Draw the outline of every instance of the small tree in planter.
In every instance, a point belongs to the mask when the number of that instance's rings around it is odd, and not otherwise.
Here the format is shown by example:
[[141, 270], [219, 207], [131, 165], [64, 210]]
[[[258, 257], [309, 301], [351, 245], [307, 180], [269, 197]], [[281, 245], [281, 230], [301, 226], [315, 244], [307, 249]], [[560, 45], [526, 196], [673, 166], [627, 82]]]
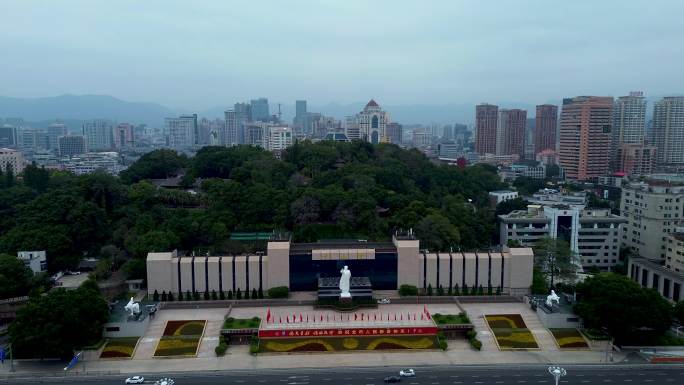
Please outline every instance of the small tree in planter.
[[433, 289], [431, 284], [428, 284], [427, 290], [427, 294], [428, 296], [432, 296], [433, 294]]
[[180, 301], [184, 301], [184, 296], [182, 291], [179, 291], [178, 300]]
[[484, 289], [481, 283], [478, 288], [478, 293], [476, 294], [480, 295], [484, 295]]
[[438, 287], [437, 291], [437, 295], [439, 296], [443, 296], [444, 294], [444, 290], [441, 284]]
[[171, 302], [174, 301], [174, 296], [172, 292], [169, 292], [168, 295], [167, 300]]
[[210, 295], [209, 292], [205, 291], [204, 291], [203, 295], [203, 299], [205, 300], [209, 300], [210, 299]]
[[237, 300], [241, 300], [242, 298], [242, 293], [240, 288], [238, 288], [236, 294], [236, 298]]
[[491, 296], [493, 293], [493, 289], [491, 285], [488, 285], [487, 291], [487, 295]]
[[477, 288], [474, 284], [471, 288], [470, 296], [471, 295], [477, 295]]
[[228, 299], [231, 300], [233, 299], [233, 292], [234, 291], [230, 290], [228, 292]]
[[189, 301], [193, 299], [193, 297], [190, 291], [188, 290], [187, 290], [185, 295], [185, 299]]
[[469, 294], [468, 289], [468, 288], [467, 284], [464, 284], [462, 290], [462, 295], [467, 296]]
[[501, 286], [498, 286], [496, 291], [496, 295], [498, 296], [502, 295], [502, 290]]
[[163, 302], [167, 301], [167, 294], [164, 289], [161, 295], [161, 301]]
[[219, 298], [220, 300], [224, 300], [225, 298], [225, 293], [222, 291], [220, 291], [219, 294]]
[[218, 298], [218, 296], [216, 290], [212, 290], [211, 297], [212, 300], [217, 300]]
[[258, 297], [259, 299], [263, 299], [264, 297], [264, 293], [261, 287], [258, 290]]
[[193, 293], [193, 300], [198, 301], [200, 299], [200, 295], [199, 292], [195, 291]]
[[460, 295], [459, 286], [458, 284], [455, 284], [454, 289], [454, 294], [455, 296], [459, 296]]
[[159, 294], [157, 290], [155, 289], [154, 293], [153, 294], [153, 300], [154, 302], [158, 302], [159, 300]]
[[448, 293], [447, 291], [448, 296], [454, 295], [453, 294], [453, 288], [450, 286], [448, 289]]
[[253, 288], [251, 295], [251, 299], [256, 299], [258, 298], [258, 294], [256, 289]]

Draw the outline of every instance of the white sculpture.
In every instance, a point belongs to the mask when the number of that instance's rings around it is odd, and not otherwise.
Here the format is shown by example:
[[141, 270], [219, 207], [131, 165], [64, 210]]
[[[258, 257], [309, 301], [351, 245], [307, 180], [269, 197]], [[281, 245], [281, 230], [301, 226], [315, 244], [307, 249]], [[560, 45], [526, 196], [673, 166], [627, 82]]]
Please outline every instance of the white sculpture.
[[340, 298], [351, 298], [350, 289], [350, 284], [351, 272], [348, 268], [348, 266], [344, 266], [344, 268], [340, 271], [341, 275], [339, 283], [339, 287], [341, 291]]
[[135, 303], [133, 297], [131, 297], [129, 303], [125, 306], [125, 310], [128, 311], [130, 316], [135, 316], [135, 315], [140, 313], [140, 310], [139, 303]]
[[556, 295], [555, 291], [553, 290], [551, 290], [551, 294], [547, 296], [546, 303], [547, 306], [552, 307], [554, 301], [557, 303], [555, 304], [559, 304], [560, 297]]

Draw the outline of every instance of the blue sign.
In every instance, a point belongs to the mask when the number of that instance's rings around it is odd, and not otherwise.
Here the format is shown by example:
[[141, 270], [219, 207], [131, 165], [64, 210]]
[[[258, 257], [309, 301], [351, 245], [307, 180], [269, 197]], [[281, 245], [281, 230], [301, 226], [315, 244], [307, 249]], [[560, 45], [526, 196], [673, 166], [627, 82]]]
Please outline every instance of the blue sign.
[[0, 361], [3, 365], [4, 363], [6, 352], [4, 346], [0, 351]]
[[78, 361], [80, 356], [82, 352], [80, 352], [76, 354], [69, 363], [64, 369], [65, 370], [71, 369], [71, 368], [75, 366]]

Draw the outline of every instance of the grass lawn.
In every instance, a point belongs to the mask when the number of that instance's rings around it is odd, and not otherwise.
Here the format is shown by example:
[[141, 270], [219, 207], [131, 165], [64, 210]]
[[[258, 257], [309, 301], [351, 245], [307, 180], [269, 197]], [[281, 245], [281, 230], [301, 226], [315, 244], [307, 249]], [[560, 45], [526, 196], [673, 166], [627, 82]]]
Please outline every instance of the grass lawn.
[[236, 318], [228, 317], [224, 323], [223, 328], [226, 329], [241, 329], [258, 328], [260, 324], [260, 318], [256, 317], [245, 319]]
[[469, 318], [464, 313], [456, 314], [458, 315], [450, 314], [444, 314], [436, 313], [431, 315], [436, 324], [440, 325], [453, 324], [469, 324], [470, 322]]
[[486, 320], [495, 337], [500, 350], [529, 349], [538, 349], [539, 347], [533, 335], [527, 327], [522, 318], [519, 314], [504, 314], [500, 315], [484, 315]]
[[549, 328], [558, 345], [560, 349], [588, 349], [589, 347], [586, 340], [578, 330], [574, 328]]
[[138, 341], [139, 337], [124, 337], [122, 338], [112, 338], [107, 341], [105, 347], [101, 353], [100, 358], [130, 358], [133, 356], [134, 350]]

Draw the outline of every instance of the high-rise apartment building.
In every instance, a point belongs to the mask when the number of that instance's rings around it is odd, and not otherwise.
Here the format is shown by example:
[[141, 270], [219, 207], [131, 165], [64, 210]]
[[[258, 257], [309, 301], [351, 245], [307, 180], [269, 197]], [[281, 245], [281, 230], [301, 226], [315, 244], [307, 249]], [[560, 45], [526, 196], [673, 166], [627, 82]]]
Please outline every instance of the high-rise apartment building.
[[18, 138], [17, 129], [14, 125], [4, 124], [0, 126], [0, 147], [18, 147]]
[[28, 127], [22, 127], [19, 131], [19, 135], [18, 137], [19, 141], [18, 146], [23, 152], [28, 153], [35, 152], [41, 150], [45, 150], [49, 148], [49, 142], [47, 134], [41, 130]]
[[293, 125], [298, 133], [310, 134], [311, 133], [304, 130], [304, 120], [307, 113], [307, 104], [306, 100], [296, 100], [295, 105], [295, 116], [293, 120]]
[[113, 129], [110, 121], [101, 119], [97, 119], [84, 122], [83, 125], [83, 134], [86, 139], [86, 144], [89, 151], [108, 150], [112, 149], [113, 139]]
[[[632, 92], [627, 96], [620, 97], [614, 102], [613, 113], [612, 136], [611, 154], [613, 155], [612, 161], [612, 171], [621, 171], [627, 173], [635, 169], [630, 163], [632, 159], [638, 162], [644, 153], [643, 150], [647, 150], [645, 155], [650, 155], [650, 149], [638, 149], [645, 146], [645, 126], [646, 102], [642, 92]], [[649, 156], [643, 159], [650, 160]], [[636, 169], [642, 168], [637, 165]]]
[[497, 144], [497, 132], [498, 110], [498, 106], [484, 103], [476, 106], [476, 134], [475, 151], [479, 154], [496, 154]]
[[556, 151], [556, 134], [558, 123], [558, 107], [554, 105], [546, 104], [536, 106], [536, 112], [534, 134], [534, 153], [537, 154], [545, 150], [549, 150]]
[[668, 180], [658, 180], [652, 179], [642, 182], [634, 182], [623, 185], [622, 189], [620, 210], [622, 216], [628, 220], [623, 229], [622, 240], [623, 244], [628, 247], [635, 253], [644, 258], [661, 263], [665, 260], [667, 250], [666, 246], [667, 236], [675, 231], [678, 226], [684, 225], [684, 185], [675, 183]]
[[59, 146], [58, 139], [59, 137], [67, 135], [67, 128], [65, 124], [59, 123], [53, 123], [48, 126], [47, 129], [48, 148], [52, 150], [58, 150], [58, 144]]
[[387, 123], [385, 129], [387, 138], [391, 144], [401, 145], [403, 137], [403, 126], [398, 123]]
[[234, 146], [238, 144], [238, 129], [235, 110], [226, 110], [224, 114], [225, 114], [225, 135], [219, 138], [221, 145], [228, 146]]
[[114, 142], [114, 147], [120, 150], [130, 148], [132, 148], [134, 144], [133, 125], [129, 123], [119, 123], [114, 130], [114, 136], [113, 134]]
[[656, 154], [658, 163], [664, 165], [680, 165], [684, 164], [684, 97], [666, 97], [655, 103], [654, 109], [653, 128], [654, 143], [657, 148]]
[[525, 132], [527, 116], [525, 110], [515, 109], [500, 109], [497, 125], [496, 142], [496, 155], [518, 155], [520, 159], [524, 159]]
[[647, 175], [653, 173], [656, 159], [656, 147], [643, 144], [619, 144], [615, 152], [614, 170], [624, 173], [626, 175]]
[[197, 114], [181, 116], [178, 118], [165, 118], [165, 130], [168, 140], [168, 144], [171, 148], [178, 149], [186, 149], [192, 147], [196, 144], [196, 139], [195, 135], [197, 132]]
[[59, 156], [64, 157], [70, 157], [86, 153], [87, 152], [86, 141], [86, 137], [79, 135], [66, 135], [58, 138], [58, 150]]
[[258, 121], [268, 121], [270, 118], [268, 99], [263, 97], [261, 98], [251, 100], [251, 120]]
[[612, 135], [611, 130], [613, 101], [613, 97], [580, 96], [564, 99], [562, 109], [560, 121], [560, 132], [559, 161], [564, 170], [567, 178], [581, 181], [590, 180], [607, 175], [609, 168]]
[[356, 140], [360, 139], [359, 125], [357, 120], [355, 116], [347, 116], [345, 122], [345, 133], [347, 137], [350, 141], [352, 140]]
[[11, 169], [15, 175], [20, 173], [25, 169], [26, 163], [22, 153], [19, 151], [12, 149], [4, 148], [0, 148], [0, 170], [4, 173]]
[[[252, 109], [250, 104], [244, 103], [237, 103], [234, 105], [236, 132], [236, 144], [242, 144], [246, 143], [245, 136], [246, 138], [246, 126], [248, 122], [253, 121], [260, 121], [254, 117]], [[265, 106], [268, 106], [267, 102]]]
[[280, 151], [285, 149], [293, 144], [293, 136], [291, 128], [287, 127], [270, 127], [268, 131], [267, 149], [270, 151]]

